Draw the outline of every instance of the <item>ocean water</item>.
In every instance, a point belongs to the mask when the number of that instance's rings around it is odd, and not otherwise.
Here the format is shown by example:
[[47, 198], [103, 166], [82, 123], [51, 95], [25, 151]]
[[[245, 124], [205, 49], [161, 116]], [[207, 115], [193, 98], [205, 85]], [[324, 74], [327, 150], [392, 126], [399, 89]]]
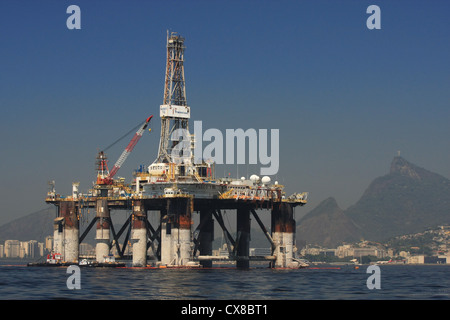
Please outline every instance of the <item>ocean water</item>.
[[275, 270], [263, 267], [253, 267], [248, 270], [239, 270], [235, 268], [189, 269], [149, 269], [127, 268], [80, 268], [80, 289], [68, 289], [67, 280], [72, 274], [67, 272], [67, 267], [27, 267], [25, 263], [2, 260], [0, 264], [0, 300], [52, 300], [56, 299], [97, 300], [263, 300], [271, 301], [276, 300], [441, 300], [450, 300], [450, 265], [381, 265], [379, 276], [380, 289], [368, 289], [367, 280], [373, 273], [367, 273], [367, 266], [319, 266], [307, 269], [291, 270]]

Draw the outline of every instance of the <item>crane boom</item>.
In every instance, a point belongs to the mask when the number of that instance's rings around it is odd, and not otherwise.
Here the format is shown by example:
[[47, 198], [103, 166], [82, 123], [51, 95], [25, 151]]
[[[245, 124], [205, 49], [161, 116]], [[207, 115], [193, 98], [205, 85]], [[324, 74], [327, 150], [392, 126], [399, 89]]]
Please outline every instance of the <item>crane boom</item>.
[[131, 140], [116, 162], [114, 166], [110, 172], [108, 178], [112, 179], [125, 161], [139, 140], [142, 136], [149, 123], [153, 116], [152, 114], [151, 116], [147, 118], [143, 125], [140, 127]]

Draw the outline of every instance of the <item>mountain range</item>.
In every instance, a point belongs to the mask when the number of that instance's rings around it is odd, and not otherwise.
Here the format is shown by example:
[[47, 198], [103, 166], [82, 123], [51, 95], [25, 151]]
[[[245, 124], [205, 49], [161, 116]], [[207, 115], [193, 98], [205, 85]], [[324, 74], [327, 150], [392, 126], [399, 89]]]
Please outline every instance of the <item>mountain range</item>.
[[35, 212], [23, 217], [18, 218], [1, 226], [0, 227], [0, 245], [5, 241], [10, 239], [22, 241], [35, 240], [39, 242], [44, 242], [46, 236], [53, 235], [53, 221], [56, 216], [56, 210], [54, 206], [48, 206], [48, 207]]
[[[395, 157], [391, 164], [389, 173], [373, 180], [360, 198], [355, 204], [344, 210], [339, 207], [337, 201], [331, 196], [320, 203], [297, 222], [296, 237], [298, 247], [304, 244], [315, 244], [330, 248], [338, 246], [344, 242], [348, 243], [358, 241], [362, 239], [380, 242], [389, 238], [400, 235], [420, 232], [428, 228], [450, 223], [450, 180], [440, 175], [419, 167], [407, 161], [401, 157]], [[45, 236], [53, 234], [53, 220], [56, 214], [54, 205], [48, 207], [0, 226], [0, 243], [7, 239], [26, 240], [37, 240], [43, 243]], [[252, 236], [252, 244], [254, 243], [257, 235]]]
[[419, 232], [431, 227], [444, 224], [450, 224], [450, 180], [440, 175], [417, 166], [399, 156], [394, 158], [391, 164], [389, 173], [373, 180], [357, 202], [345, 210], [340, 209], [335, 199], [331, 197], [326, 199], [304, 216], [297, 224], [297, 240], [303, 243], [334, 247], [344, 242], [353, 242], [362, 239], [374, 241], [382, 241], [395, 236]]

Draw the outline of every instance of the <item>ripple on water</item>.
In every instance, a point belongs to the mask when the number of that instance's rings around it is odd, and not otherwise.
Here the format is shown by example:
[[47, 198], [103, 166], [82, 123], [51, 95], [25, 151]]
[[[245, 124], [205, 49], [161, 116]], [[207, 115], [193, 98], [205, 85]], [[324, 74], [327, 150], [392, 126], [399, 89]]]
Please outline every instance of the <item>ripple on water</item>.
[[352, 268], [330, 269], [273, 270], [269, 269], [252, 269], [245, 271], [233, 269], [184, 270], [106, 269], [81, 269], [81, 290], [69, 290], [66, 285], [67, 277], [66, 268], [40, 268], [0, 266], [0, 299], [156, 299], [197, 299], [213, 300], [224, 299], [242, 300], [255, 299], [291, 300], [305, 299], [449, 299], [450, 295], [448, 271], [450, 266], [415, 267], [393, 266], [381, 266], [381, 290], [369, 290], [366, 285], [368, 275], [364, 266], [357, 270]]

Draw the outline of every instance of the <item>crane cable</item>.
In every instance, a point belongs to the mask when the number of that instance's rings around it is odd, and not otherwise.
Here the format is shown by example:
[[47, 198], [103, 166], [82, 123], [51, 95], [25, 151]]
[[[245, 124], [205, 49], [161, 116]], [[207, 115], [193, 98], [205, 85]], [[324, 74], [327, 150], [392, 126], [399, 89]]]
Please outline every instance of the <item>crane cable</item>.
[[105, 151], [107, 150], [119, 142], [127, 136], [138, 129], [145, 121], [141, 122], [136, 126], [125, 134], [109, 145], [105, 148], [102, 150]]

